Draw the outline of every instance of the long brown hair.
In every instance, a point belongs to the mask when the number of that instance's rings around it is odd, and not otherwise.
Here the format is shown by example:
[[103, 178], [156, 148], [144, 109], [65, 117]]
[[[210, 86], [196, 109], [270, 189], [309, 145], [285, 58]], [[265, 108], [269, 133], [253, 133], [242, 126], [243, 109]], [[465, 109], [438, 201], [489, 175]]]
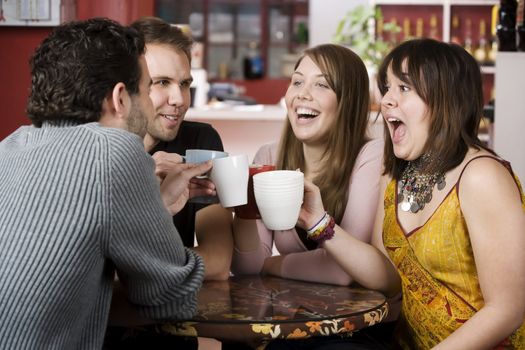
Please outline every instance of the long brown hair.
[[[396, 77], [412, 86], [428, 107], [431, 124], [428, 139], [424, 148], [424, 152], [430, 152], [438, 157], [439, 161], [432, 163], [428, 170], [445, 172], [453, 168], [461, 163], [470, 147], [485, 148], [477, 136], [480, 122], [483, 112], [483, 103], [482, 80], [479, 66], [472, 56], [458, 45], [445, 43], [430, 39], [415, 39], [403, 43], [396, 47], [386, 56], [379, 69], [378, 76], [379, 88], [382, 94], [386, 94], [387, 78], [387, 71], [390, 66], [393, 73]], [[395, 157], [388, 129], [385, 125], [384, 173], [389, 174], [398, 179], [402, 170], [406, 165], [406, 161]]]
[[[347, 201], [349, 180], [357, 157], [362, 147], [368, 140], [366, 134], [369, 109], [369, 80], [366, 68], [361, 59], [349, 49], [342, 46], [331, 44], [323, 44], [306, 50], [295, 66], [295, 70], [304, 57], [308, 56], [319, 68], [325, 76], [330, 87], [336, 94], [338, 103], [335, 126], [331, 129], [323, 156], [322, 171], [312, 180], [320, 189], [325, 207], [339, 224], [346, 208]], [[288, 120], [282, 135], [277, 160], [277, 169], [304, 169], [305, 163], [302, 143], [295, 136]]]

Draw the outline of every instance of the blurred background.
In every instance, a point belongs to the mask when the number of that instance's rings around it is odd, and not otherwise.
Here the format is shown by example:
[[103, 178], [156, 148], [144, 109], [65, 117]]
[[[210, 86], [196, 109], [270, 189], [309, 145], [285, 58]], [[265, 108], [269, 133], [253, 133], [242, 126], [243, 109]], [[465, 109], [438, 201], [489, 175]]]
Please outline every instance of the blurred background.
[[[280, 102], [286, 90], [295, 62], [305, 48], [328, 42], [334, 42], [349, 46], [363, 58], [368, 67], [372, 83], [378, 62], [391, 47], [404, 40], [416, 37], [429, 37], [461, 45], [479, 61], [482, 72], [486, 110], [479, 137], [514, 163], [513, 158], [525, 158], [511, 153], [518, 148], [525, 149], [522, 133], [525, 128], [525, 101], [521, 82], [525, 80], [525, 53], [517, 52], [525, 46], [523, 19], [523, 0], [267, 0], [2, 0], [0, 5], [0, 102], [2, 106], [0, 130], [0, 140], [20, 126], [29, 122], [25, 114], [25, 106], [30, 84], [28, 60], [36, 46], [59, 22], [102, 16], [127, 24], [142, 16], [157, 16], [180, 27], [195, 40], [192, 62], [192, 74], [195, 81], [192, 87], [193, 105], [186, 118], [211, 122], [219, 131], [227, 146], [236, 133], [243, 132], [261, 136], [253, 142], [271, 141], [278, 138], [286, 113]], [[498, 31], [504, 25], [514, 26], [516, 33], [514, 48], [498, 39]], [[371, 134], [381, 136], [381, 126], [371, 122]], [[375, 98], [371, 113], [377, 110], [377, 95], [370, 91]], [[509, 24], [501, 21], [502, 17], [515, 19]], [[525, 179], [525, 164], [522, 171], [521, 177]]]

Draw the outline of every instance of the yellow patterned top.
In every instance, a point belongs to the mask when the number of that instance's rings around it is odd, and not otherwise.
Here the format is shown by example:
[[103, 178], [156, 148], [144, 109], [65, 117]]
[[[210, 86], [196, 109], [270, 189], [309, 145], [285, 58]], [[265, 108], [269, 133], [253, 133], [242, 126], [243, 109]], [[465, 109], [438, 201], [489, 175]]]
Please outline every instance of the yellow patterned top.
[[[385, 247], [390, 257], [398, 269], [402, 282], [403, 300], [398, 332], [399, 345], [406, 349], [430, 349], [446, 338], [479, 310], [484, 304], [480, 287], [467, 227], [461, 211], [458, 195], [458, 184], [454, 186], [434, 213], [424, 225], [406, 234], [398, 222], [396, 209], [397, 195], [396, 181], [392, 180], [386, 188], [384, 204], [385, 212], [383, 239]], [[497, 348], [525, 349], [525, 322], [517, 331]], [[522, 197], [522, 206], [525, 212], [525, 196], [515, 175]]]

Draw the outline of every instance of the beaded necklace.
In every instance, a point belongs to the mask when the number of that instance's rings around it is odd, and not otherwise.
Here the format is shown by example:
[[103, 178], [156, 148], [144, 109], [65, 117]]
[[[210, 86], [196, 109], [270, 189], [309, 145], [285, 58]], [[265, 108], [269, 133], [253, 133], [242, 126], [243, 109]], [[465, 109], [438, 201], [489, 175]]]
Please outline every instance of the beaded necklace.
[[425, 170], [429, 164], [437, 160], [429, 154], [426, 154], [413, 161], [409, 161], [402, 173], [401, 178], [398, 183], [398, 202], [402, 211], [416, 213], [424, 208], [425, 204], [431, 202], [433, 189], [437, 183], [438, 190], [442, 190], [446, 185], [444, 172], [432, 173], [427, 173]]

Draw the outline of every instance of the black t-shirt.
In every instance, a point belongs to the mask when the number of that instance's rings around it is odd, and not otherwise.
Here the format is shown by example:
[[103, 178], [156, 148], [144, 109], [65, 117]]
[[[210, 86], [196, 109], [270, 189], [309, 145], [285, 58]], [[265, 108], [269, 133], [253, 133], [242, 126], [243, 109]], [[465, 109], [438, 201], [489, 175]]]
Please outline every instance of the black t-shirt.
[[[173, 141], [167, 142], [159, 142], [149, 154], [153, 154], [158, 151], [162, 151], [170, 153], [176, 153], [181, 155], [185, 155], [187, 149], [205, 149], [223, 151], [223, 145], [220, 137], [217, 131], [209, 124], [199, 122], [183, 121], [176, 137]], [[195, 215], [198, 210], [206, 206], [206, 204], [187, 203], [183, 209], [173, 217], [173, 221], [182, 239], [183, 243], [186, 247], [194, 247]]]

